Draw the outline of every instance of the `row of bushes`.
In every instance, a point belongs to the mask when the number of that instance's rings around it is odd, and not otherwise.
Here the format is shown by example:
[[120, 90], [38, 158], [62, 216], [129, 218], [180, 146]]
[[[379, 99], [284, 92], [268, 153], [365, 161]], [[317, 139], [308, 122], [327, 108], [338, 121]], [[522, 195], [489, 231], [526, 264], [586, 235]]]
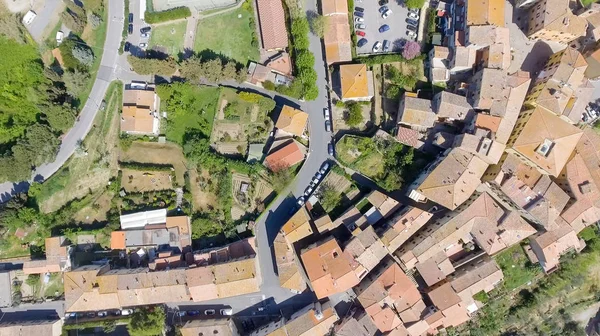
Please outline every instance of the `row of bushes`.
[[191, 10], [187, 7], [179, 7], [173, 8], [168, 10], [156, 12], [146, 12], [145, 17], [145, 21], [150, 24], [154, 24], [162, 22], [170, 21], [180, 19], [184, 19], [191, 16]]
[[133, 162], [124, 162], [120, 161], [119, 164], [122, 169], [140, 170], [151, 171], [164, 172], [166, 171], [171, 172], [174, 168], [172, 165], [168, 164], [149, 163]]
[[357, 57], [354, 61], [370, 66], [389, 63], [398, 62], [407, 63], [405, 64], [414, 65], [423, 62], [424, 54], [409, 60], [400, 54], [387, 54], [385, 55], [378, 55], [362, 57]]

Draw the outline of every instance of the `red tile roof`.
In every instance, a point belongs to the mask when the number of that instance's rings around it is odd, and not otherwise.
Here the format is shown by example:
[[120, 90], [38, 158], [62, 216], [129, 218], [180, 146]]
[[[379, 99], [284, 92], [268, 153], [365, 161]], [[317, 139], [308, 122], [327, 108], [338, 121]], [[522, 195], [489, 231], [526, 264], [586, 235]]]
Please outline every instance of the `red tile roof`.
[[266, 164], [270, 169], [274, 171], [289, 167], [303, 160], [304, 156], [299, 146], [295, 142], [291, 142], [291, 143], [271, 154], [266, 157]]
[[285, 22], [285, 16], [283, 6], [281, 0], [257, 0], [257, 7], [259, 18], [260, 26], [263, 48], [267, 50], [280, 49], [287, 48], [288, 44], [287, 34]]

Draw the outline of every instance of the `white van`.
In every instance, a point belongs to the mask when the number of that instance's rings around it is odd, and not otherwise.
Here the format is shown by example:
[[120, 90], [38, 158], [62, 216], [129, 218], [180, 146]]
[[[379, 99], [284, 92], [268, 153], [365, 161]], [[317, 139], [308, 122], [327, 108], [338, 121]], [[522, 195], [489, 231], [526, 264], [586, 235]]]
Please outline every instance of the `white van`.
[[59, 30], [56, 34], [56, 40], [57, 44], [58, 44], [62, 43], [64, 35], [64, 33], [63, 32]]
[[37, 15], [36, 13], [30, 10], [30, 11], [27, 12], [23, 18], [22, 21], [25, 25], [27, 25], [31, 24], [33, 20], [34, 20]]

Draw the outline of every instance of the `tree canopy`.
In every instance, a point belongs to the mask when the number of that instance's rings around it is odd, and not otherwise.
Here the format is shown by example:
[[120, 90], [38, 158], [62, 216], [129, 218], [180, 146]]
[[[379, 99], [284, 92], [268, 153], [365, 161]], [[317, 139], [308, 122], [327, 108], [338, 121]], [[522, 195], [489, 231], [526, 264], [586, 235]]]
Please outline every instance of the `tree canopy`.
[[126, 326], [131, 336], [149, 336], [162, 335], [165, 327], [166, 314], [163, 308], [158, 306], [147, 308], [139, 308], [131, 315], [131, 322]]

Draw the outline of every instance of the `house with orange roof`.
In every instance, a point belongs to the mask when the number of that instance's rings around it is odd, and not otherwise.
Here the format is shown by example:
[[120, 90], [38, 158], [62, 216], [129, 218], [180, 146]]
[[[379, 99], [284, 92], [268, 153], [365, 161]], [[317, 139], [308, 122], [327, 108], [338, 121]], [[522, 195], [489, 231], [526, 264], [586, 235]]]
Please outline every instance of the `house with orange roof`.
[[366, 101], [371, 99], [374, 95], [373, 76], [372, 71], [368, 71], [366, 64], [346, 64], [339, 66], [339, 83], [338, 94], [342, 101]]
[[286, 240], [291, 244], [313, 234], [313, 229], [311, 225], [311, 218], [306, 208], [302, 206], [282, 227], [280, 231], [284, 236]]
[[287, 133], [294, 136], [302, 137], [308, 121], [308, 115], [307, 113], [289, 106], [285, 105], [282, 109], [278, 117], [275, 127], [279, 130]]
[[304, 160], [305, 156], [299, 144], [295, 141], [291, 141], [286, 145], [270, 153], [265, 159], [264, 163], [269, 169], [273, 171], [277, 171], [288, 168]]
[[478, 157], [468, 152], [458, 148], [454, 148], [446, 151], [444, 155], [439, 158], [428, 167], [411, 185], [408, 189], [408, 197], [419, 202], [424, 202], [428, 199], [433, 201], [451, 210], [454, 210], [470, 197], [480, 183], [480, 180], [488, 166], [487, 163]]
[[467, 26], [486, 25], [492, 25], [500, 27], [504, 27], [505, 23], [504, 15], [505, 15], [505, 0], [483, 0], [481, 1], [468, 1], [466, 11], [466, 22]]
[[292, 245], [287, 241], [284, 233], [280, 232], [276, 237], [273, 243], [273, 247], [278, 278], [282, 288], [288, 289], [296, 293], [300, 293], [306, 290], [307, 286], [305, 281], [302, 267]]
[[526, 163], [535, 167], [543, 173], [548, 174], [555, 177], [559, 175], [569, 159], [582, 135], [582, 131], [578, 128], [565, 121], [555, 114], [543, 107], [539, 106], [534, 109], [522, 112], [519, 118], [518, 125], [513, 131], [509, 139], [507, 152], [515, 155]]
[[302, 261], [313, 290], [318, 299], [324, 298], [334, 294], [343, 292], [353, 287], [359, 283], [360, 279], [368, 272], [362, 268], [361, 275], [356, 272], [360, 270], [359, 265], [350, 255], [342, 250], [335, 238], [331, 237], [328, 240], [322, 241], [310, 246], [302, 251], [301, 256]]
[[352, 46], [350, 25], [348, 21], [348, 3], [341, 0], [325, 0], [321, 2], [321, 13], [326, 18], [325, 23], [325, 34], [323, 38], [325, 46], [325, 53], [327, 64], [332, 64], [342, 62], [347, 62], [352, 60]]
[[534, 81], [533, 86], [526, 99], [525, 104], [532, 107], [544, 107], [549, 111], [559, 116], [569, 123], [576, 124], [580, 122], [586, 106], [590, 99], [593, 92], [593, 87], [585, 76], [585, 74], [588, 64], [584, 56], [575, 49], [571, 47], [567, 48], [552, 55], [545, 64], [544, 68]]
[[450, 283], [444, 283], [430, 290], [427, 294], [433, 305], [438, 311], [428, 318], [429, 323], [433, 329], [438, 329], [458, 326], [470, 319], [466, 304], [455, 291], [452, 287]]
[[529, 8], [528, 19], [528, 27], [526, 34], [530, 39], [535, 40], [539, 39], [568, 44], [577, 39], [586, 35], [588, 24], [585, 18], [574, 15], [570, 8], [570, 0], [546, 0], [548, 1], [539, 2], [535, 5]]
[[428, 222], [432, 218], [433, 214], [427, 211], [407, 205], [407, 207], [397, 212], [385, 222], [384, 228], [377, 232], [382, 242], [390, 254], [393, 253]]
[[67, 271], [71, 269], [71, 257], [72, 249], [71, 244], [67, 238], [63, 236], [57, 236], [55, 237], [50, 237], [45, 239], [45, 259], [28, 261], [23, 263], [23, 270], [24, 274], [38, 274], [62, 272]]
[[123, 102], [120, 126], [122, 132], [133, 134], [153, 134], [157, 135], [159, 131], [159, 119], [158, 110], [159, 104], [157, 96], [153, 88], [149, 87], [145, 89], [125, 89], [123, 95]]
[[530, 239], [530, 245], [532, 250], [535, 254], [541, 266], [545, 273], [551, 273], [558, 269], [560, 261], [560, 257], [564, 254], [570, 251], [580, 252], [585, 247], [585, 243], [582, 239], [578, 238], [573, 228], [568, 225], [562, 225], [556, 229], [540, 233]]
[[268, 51], [275, 50], [282, 50], [288, 47], [288, 35], [285, 22], [285, 14], [282, 1], [280, 0], [258, 0], [256, 3], [258, 15], [261, 38], [262, 48]]

